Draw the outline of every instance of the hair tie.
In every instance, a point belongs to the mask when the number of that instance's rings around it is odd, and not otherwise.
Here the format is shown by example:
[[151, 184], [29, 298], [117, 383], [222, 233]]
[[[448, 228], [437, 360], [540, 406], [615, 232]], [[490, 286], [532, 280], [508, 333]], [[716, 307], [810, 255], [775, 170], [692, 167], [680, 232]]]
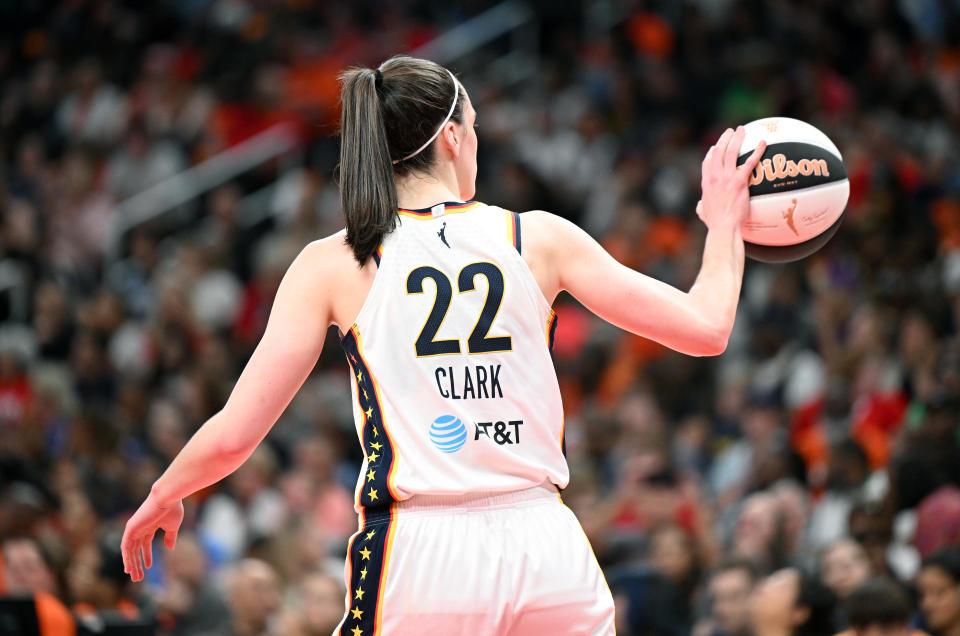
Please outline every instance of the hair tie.
[[450, 119], [455, 109], [458, 100], [459, 92], [459, 83], [451, 71], [445, 69], [453, 82], [455, 87], [455, 93], [447, 115], [433, 134], [423, 145], [413, 152], [402, 158], [391, 161], [394, 165], [400, 162], [405, 161], [417, 155], [433, 142], [436, 137], [438, 136], [445, 125]]
[[374, 70], [375, 80], [375, 88], [378, 90], [382, 88], [383, 84], [383, 76], [381, 71], [378, 67]]

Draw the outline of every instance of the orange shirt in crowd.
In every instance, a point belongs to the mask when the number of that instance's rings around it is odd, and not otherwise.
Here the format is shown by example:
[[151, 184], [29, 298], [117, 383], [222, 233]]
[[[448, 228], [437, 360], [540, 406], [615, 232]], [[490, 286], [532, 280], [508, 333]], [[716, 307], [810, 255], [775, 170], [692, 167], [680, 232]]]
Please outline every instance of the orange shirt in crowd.
[[39, 591], [34, 596], [41, 636], [76, 636], [76, 626], [73, 616], [60, 600], [48, 593]]

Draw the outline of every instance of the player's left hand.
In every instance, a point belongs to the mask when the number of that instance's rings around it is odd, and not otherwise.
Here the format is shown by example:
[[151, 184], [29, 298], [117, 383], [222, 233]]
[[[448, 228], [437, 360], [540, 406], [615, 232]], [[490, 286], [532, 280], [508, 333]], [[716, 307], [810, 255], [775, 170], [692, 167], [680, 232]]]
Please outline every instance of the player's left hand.
[[121, 542], [121, 548], [125, 572], [130, 575], [132, 581], [136, 582], [143, 579], [145, 568], [150, 568], [152, 564], [152, 540], [158, 528], [165, 531], [164, 544], [170, 549], [174, 548], [178, 531], [184, 516], [183, 503], [179, 500], [172, 504], [162, 505], [151, 494], [127, 522]]

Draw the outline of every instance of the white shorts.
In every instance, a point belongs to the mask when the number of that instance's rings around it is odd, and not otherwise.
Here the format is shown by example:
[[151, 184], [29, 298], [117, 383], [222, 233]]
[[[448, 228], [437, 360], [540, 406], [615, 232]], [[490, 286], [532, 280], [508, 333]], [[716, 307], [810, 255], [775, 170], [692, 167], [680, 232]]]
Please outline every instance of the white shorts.
[[350, 540], [345, 570], [347, 611], [335, 634], [346, 636], [402, 635], [537, 636], [614, 635], [614, 608], [612, 596], [588, 541], [572, 511], [563, 504], [554, 486], [542, 486], [518, 492], [450, 497], [417, 496], [378, 511], [364, 511], [359, 530]]

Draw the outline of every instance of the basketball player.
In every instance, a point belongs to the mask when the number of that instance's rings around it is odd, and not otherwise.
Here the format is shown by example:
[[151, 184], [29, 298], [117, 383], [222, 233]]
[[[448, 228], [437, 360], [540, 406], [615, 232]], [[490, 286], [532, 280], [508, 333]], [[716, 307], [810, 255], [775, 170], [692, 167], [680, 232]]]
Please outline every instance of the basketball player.
[[744, 129], [726, 130], [702, 161], [703, 198], [696, 211], [708, 227], [701, 271], [687, 294], [619, 264], [579, 227], [546, 212], [516, 213], [475, 201], [476, 113], [465, 89], [448, 69], [426, 60], [395, 56], [376, 69], [353, 69], [343, 73], [340, 184], [346, 231], [309, 244], [292, 263], [278, 290], [266, 330], [223, 409], [202, 426], [151, 489], [149, 497], [128, 522], [122, 543], [126, 570], [136, 582], [152, 562], [151, 540], [159, 527], [172, 549], [183, 514], [181, 499], [231, 473], [254, 451], [306, 378], [321, 351], [328, 326], [337, 324], [350, 369], [357, 432], [365, 455], [355, 494], [361, 527], [349, 542], [346, 567], [347, 611], [336, 633], [355, 636], [382, 634], [494, 635], [614, 633], [613, 600], [584, 533], [557, 493], [567, 485], [561, 398], [549, 351], [555, 324], [551, 303], [565, 289], [596, 314], [618, 326], [690, 355], [717, 355], [724, 350], [734, 319], [745, 260], [740, 227], [748, 208], [747, 181], [765, 147], [762, 143], [740, 169], [735, 165]]

